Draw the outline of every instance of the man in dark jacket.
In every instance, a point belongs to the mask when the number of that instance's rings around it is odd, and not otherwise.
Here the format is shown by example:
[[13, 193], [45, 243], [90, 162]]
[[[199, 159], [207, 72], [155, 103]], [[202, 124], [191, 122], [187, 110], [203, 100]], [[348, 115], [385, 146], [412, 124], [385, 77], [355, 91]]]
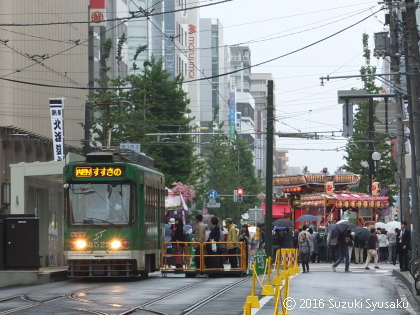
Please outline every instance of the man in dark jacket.
[[349, 272], [349, 263], [350, 265], [349, 258], [349, 253], [346, 240], [346, 236], [345, 233], [341, 233], [338, 237], [337, 240], [337, 244], [339, 253], [339, 257], [337, 261], [332, 265], [332, 268], [334, 272], [336, 271], [336, 267], [345, 259], [345, 272]]
[[367, 257], [365, 265], [365, 269], [370, 269], [369, 266], [372, 256], [374, 259], [375, 268], [379, 269], [378, 262], [378, 256], [377, 252], [378, 240], [375, 228], [371, 228], [370, 231], [371, 232], [367, 241]]
[[410, 247], [411, 239], [411, 231], [407, 229], [407, 222], [402, 220], [401, 224], [401, 228], [397, 236], [398, 252], [399, 256], [400, 270], [403, 271], [407, 271], [409, 262], [408, 259], [408, 252]]

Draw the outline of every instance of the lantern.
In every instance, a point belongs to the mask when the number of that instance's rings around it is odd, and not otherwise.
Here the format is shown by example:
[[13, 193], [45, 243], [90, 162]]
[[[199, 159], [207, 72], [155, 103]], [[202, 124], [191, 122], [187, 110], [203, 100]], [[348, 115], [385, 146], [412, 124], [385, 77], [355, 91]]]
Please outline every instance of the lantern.
[[338, 200], [337, 206], [340, 208], [344, 207], [343, 206], [343, 202], [340, 200], [339, 202]]
[[369, 207], [368, 206], [368, 201], [364, 200], [362, 203], [362, 206], [365, 208]]
[[325, 190], [327, 195], [333, 195], [334, 191], [334, 183], [331, 181], [325, 183]]
[[349, 201], [345, 200], [347, 201], [344, 201], [344, 207], [348, 208], [349, 204]]
[[351, 207], [354, 208], [356, 207], [356, 201], [351, 201], [350, 204]]
[[376, 201], [376, 207], [378, 208], [382, 208], [382, 202], [380, 201]]
[[375, 206], [375, 202], [373, 201], [369, 201], [369, 207], [373, 208]]
[[362, 201], [357, 201], [357, 207], [360, 208], [362, 207]]

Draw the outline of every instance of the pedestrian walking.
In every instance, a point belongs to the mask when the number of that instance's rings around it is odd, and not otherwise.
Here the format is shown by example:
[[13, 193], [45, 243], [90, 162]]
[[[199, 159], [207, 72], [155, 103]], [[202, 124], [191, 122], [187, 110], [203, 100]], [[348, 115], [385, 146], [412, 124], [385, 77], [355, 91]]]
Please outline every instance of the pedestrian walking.
[[339, 257], [336, 262], [332, 265], [332, 269], [335, 273], [337, 267], [345, 258], [345, 272], [349, 272], [349, 263], [350, 265], [349, 256], [349, 252], [347, 243], [348, 233], [345, 233], [351, 231], [347, 231], [340, 234], [337, 238], [337, 248], [338, 246]]
[[313, 248], [306, 235], [306, 233], [302, 233], [299, 242], [299, 256], [302, 264], [303, 272], [304, 273], [310, 272], [309, 271], [309, 259], [311, 254], [313, 250]]
[[238, 268], [238, 258], [237, 256], [239, 247], [238, 246], [238, 232], [232, 221], [233, 220], [229, 218], [224, 221], [226, 221], [226, 225], [228, 229], [228, 233], [227, 242], [229, 242], [226, 246], [228, 254], [232, 256], [227, 257], [229, 258], [229, 262], [231, 266], [231, 269], [236, 268]]
[[402, 220], [401, 225], [401, 229], [398, 235], [397, 234], [398, 250], [400, 267], [400, 271], [407, 271], [409, 262], [408, 259], [408, 252], [410, 248], [411, 242], [411, 231], [407, 229], [407, 222]]
[[395, 228], [395, 230], [391, 232], [387, 233], [387, 237], [389, 244], [388, 250], [389, 252], [388, 258], [388, 262], [394, 264], [392, 265], [396, 265], [397, 255], [397, 234], [399, 233], [399, 229], [397, 228]]
[[375, 228], [371, 228], [370, 232], [371, 232], [367, 241], [367, 257], [365, 265], [365, 269], [370, 269], [369, 266], [370, 262], [373, 256], [375, 268], [379, 269], [378, 262], [378, 255], [377, 251], [378, 239], [377, 234]]

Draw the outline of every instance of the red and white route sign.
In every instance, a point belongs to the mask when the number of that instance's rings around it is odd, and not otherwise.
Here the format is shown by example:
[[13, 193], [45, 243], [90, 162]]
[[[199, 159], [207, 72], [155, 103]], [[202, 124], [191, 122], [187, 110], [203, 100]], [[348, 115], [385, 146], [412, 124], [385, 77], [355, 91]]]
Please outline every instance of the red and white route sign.
[[106, 12], [106, 0], [90, 0], [90, 13], [89, 11], [90, 16], [90, 20], [91, 26], [105, 26]]

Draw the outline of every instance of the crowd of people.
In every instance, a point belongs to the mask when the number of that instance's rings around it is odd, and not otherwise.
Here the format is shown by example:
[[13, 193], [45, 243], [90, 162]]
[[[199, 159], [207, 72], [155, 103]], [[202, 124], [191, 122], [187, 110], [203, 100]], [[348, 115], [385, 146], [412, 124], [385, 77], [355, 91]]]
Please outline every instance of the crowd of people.
[[203, 214], [196, 214], [194, 228], [189, 233], [185, 231], [182, 220], [178, 218], [171, 218], [167, 224], [170, 228], [166, 229], [165, 242], [170, 242], [167, 246], [167, 254], [176, 254], [168, 259], [167, 265], [175, 265], [176, 269], [183, 268], [183, 255], [185, 252], [185, 242], [192, 242], [192, 248], [194, 251], [193, 258], [196, 266], [200, 266], [200, 254], [201, 248], [200, 243], [205, 243], [205, 256], [204, 263], [206, 268], [212, 268], [223, 269], [225, 264], [230, 264], [230, 269], [236, 269], [240, 267], [240, 248], [244, 248], [245, 260], [247, 264], [249, 257], [249, 251], [256, 248], [261, 248], [264, 241], [264, 228], [263, 224], [258, 224], [257, 231], [252, 237], [247, 224], [243, 224], [239, 230], [230, 218], [224, 220], [226, 226], [222, 226], [216, 216], [212, 216], [210, 220], [212, 226], [206, 226], [203, 222]]
[[[407, 228], [407, 222], [401, 221], [401, 229], [397, 228], [393, 231], [388, 231], [382, 228], [370, 228], [368, 237], [361, 237], [351, 230], [347, 230], [340, 234], [336, 237], [332, 237], [331, 231], [326, 231], [325, 226], [320, 226], [316, 232], [304, 225], [296, 231], [292, 232], [287, 229], [279, 230], [274, 230], [273, 241], [273, 250], [275, 251], [281, 248], [299, 248], [299, 260], [302, 265], [303, 274], [309, 272], [309, 262], [316, 263], [331, 263], [333, 272], [343, 262], [345, 263], [344, 268], [345, 272], [350, 272], [350, 263], [359, 264], [363, 264], [365, 269], [370, 269], [369, 264], [373, 260], [375, 268], [379, 268], [379, 263], [386, 263], [396, 265], [398, 261], [401, 271], [407, 271], [409, 262], [408, 256], [411, 240], [410, 232]], [[289, 241], [293, 238], [293, 247]]]
[[[347, 229], [336, 237], [332, 237], [332, 233], [322, 223], [317, 229], [313, 226], [309, 227], [305, 225], [295, 230], [288, 228], [274, 227], [272, 231], [272, 254], [274, 258], [277, 250], [285, 248], [296, 248], [299, 252], [299, 260], [304, 274], [310, 271], [309, 263], [331, 263], [333, 272], [344, 261], [344, 272], [350, 272], [350, 263], [363, 264], [365, 269], [368, 269], [372, 259], [375, 268], [379, 268], [379, 263], [399, 264], [401, 271], [407, 271], [409, 262], [408, 255], [411, 240], [410, 232], [407, 228], [407, 223], [403, 221], [400, 228], [391, 231], [381, 228], [370, 228], [368, 237]], [[231, 270], [240, 267], [239, 253], [241, 246], [245, 251], [245, 260], [248, 264], [250, 250], [257, 248], [262, 249], [265, 241], [265, 228], [263, 224], [258, 225], [256, 233], [251, 237], [248, 225], [244, 224], [239, 228], [228, 218], [224, 220], [225, 228], [221, 224], [216, 216], [211, 217], [211, 226], [206, 226], [203, 222], [203, 215], [198, 213], [195, 217], [195, 225], [190, 236], [185, 233], [181, 219], [169, 219], [170, 229], [167, 233], [165, 240], [173, 242], [182, 242], [179, 246], [169, 248], [167, 253], [183, 253], [185, 249], [182, 243], [186, 241], [194, 242], [196, 266], [200, 264], [199, 257], [201, 248], [198, 244], [206, 242], [205, 251], [206, 257], [204, 261], [206, 268], [224, 268], [224, 264], [230, 264]], [[180, 256], [176, 256], [175, 261], [176, 268], [182, 268], [183, 264]], [[219, 244], [213, 244], [213, 242], [227, 242]]]

